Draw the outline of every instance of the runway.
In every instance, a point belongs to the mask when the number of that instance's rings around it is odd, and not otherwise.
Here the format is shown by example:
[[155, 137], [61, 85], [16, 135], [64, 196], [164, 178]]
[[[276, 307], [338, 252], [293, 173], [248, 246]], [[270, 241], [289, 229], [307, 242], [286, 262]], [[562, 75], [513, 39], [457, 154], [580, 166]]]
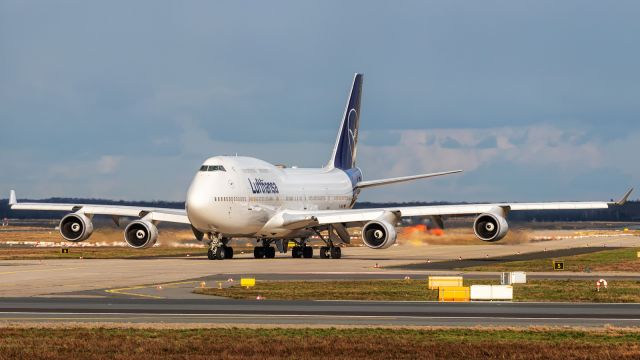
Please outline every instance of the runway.
[[36, 298], [0, 298], [0, 321], [7, 323], [71, 322], [90, 323], [105, 323], [184, 324], [278, 325], [319, 326], [326, 325], [371, 326], [511, 326], [525, 327], [535, 325], [544, 326], [575, 326], [598, 327], [604, 326], [635, 327], [640, 326], [640, 304], [581, 304], [559, 303], [507, 303], [503, 302], [481, 303], [394, 302], [356, 301], [262, 301], [203, 299], [106, 299], [84, 298], [80, 299]]
[[[503, 259], [534, 253], [534, 257], [543, 254], [567, 254], [573, 251], [579, 253], [593, 251], [586, 244], [599, 244], [603, 247], [640, 247], [640, 236], [620, 236], [603, 238], [566, 239], [511, 245], [454, 245], [396, 246], [383, 250], [356, 247], [344, 248], [342, 259], [292, 259], [289, 254], [279, 255], [274, 259], [253, 259], [251, 254], [240, 254], [232, 260], [212, 261], [203, 256], [138, 259], [100, 259], [6, 260], [0, 261], [0, 297], [22, 297], [95, 291], [106, 288], [125, 287], [202, 279], [223, 280], [241, 275], [266, 279], [275, 275], [289, 276], [289, 279], [324, 279], [328, 276], [363, 276], [371, 278], [401, 278], [407, 275], [425, 277], [431, 274], [461, 274], [461, 270], [452, 268], [480, 260], [484, 265], [496, 258]], [[583, 276], [588, 279], [606, 274], [608, 279], [614, 276], [626, 276], [637, 277], [639, 274], [610, 273], [604, 274], [565, 274], [561, 276]], [[449, 270], [426, 269], [421, 267], [428, 265], [430, 260], [435, 268], [448, 268]]]

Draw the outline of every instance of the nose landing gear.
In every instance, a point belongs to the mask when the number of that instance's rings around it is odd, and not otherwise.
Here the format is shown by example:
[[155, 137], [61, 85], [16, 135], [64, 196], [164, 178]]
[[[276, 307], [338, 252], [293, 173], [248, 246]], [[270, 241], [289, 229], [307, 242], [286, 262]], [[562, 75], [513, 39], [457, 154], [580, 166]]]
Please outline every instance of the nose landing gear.
[[234, 255], [233, 247], [227, 246], [227, 243], [231, 240], [228, 238], [221, 238], [215, 237], [210, 234], [210, 240], [211, 240], [207, 254], [209, 260], [217, 260], [232, 259]]

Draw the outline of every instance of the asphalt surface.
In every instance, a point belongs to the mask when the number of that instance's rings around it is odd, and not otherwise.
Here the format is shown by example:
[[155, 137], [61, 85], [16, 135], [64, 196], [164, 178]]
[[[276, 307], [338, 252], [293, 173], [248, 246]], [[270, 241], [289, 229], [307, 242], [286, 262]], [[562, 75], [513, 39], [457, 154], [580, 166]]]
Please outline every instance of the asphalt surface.
[[480, 302], [472, 303], [400, 302], [346, 301], [261, 301], [205, 299], [108, 299], [86, 298], [79, 299], [39, 298], [2, 298], [0, 302], [0, 322], [75, 322], [98, 323], [105, 322], [162, 324], [166, 323], [219, 324], [290, 325], [432, 326], [471, 326], [476, 325], [495, 326], [606, 326], [635, 327], [640, 326], [640, 304], [597, 304]]

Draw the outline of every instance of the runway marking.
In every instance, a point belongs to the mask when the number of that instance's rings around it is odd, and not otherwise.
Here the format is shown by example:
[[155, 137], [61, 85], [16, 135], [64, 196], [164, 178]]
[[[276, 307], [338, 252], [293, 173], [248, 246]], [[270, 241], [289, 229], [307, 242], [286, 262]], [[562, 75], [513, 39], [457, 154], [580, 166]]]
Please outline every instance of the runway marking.
[[113, 294], [125, 295], [141, 297], [159, 299], [164, 299], [165, 297], [154, 295], [133, 293], [128, 291], [157, 287], [155, 286], [169, 286], [192, 283], [199, 283], [199, 281], [182, 281], [178, 282], [163, 283], [150, 285], [145, 285], [129, 287], [122, 288], [110, 289], [105, 290], [105, 292]]

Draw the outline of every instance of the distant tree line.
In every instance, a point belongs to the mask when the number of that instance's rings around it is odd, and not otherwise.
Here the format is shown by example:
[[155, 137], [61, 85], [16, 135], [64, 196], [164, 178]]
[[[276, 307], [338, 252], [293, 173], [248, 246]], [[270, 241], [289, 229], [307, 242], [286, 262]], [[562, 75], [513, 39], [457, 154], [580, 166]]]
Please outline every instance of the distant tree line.
[[[640, 201], [629, 201], [625, 205], [608, 209], [596, 210], [523, 211], [511, 212], [508, 219], [516, 221], [640, 221]], [[56, 198], [41, 200], [20, 200], [24, 202], [35, 201], [49, 203], [72, 203], [151, 207], [184, 209], [184, 202], [154, 201], [118, 201], [98, 199]], [[60, 212], [40, 211], [9, 211], [8, 199], [1, 199], [0, 204], [0, 218], [23, 219], [54, 219], [62, 217]], [[430, 202], [379, 203], [373, 202], [356, 203], [355, 208], [395, 207], [404, 206], [445, 205], [465, 203]]]

